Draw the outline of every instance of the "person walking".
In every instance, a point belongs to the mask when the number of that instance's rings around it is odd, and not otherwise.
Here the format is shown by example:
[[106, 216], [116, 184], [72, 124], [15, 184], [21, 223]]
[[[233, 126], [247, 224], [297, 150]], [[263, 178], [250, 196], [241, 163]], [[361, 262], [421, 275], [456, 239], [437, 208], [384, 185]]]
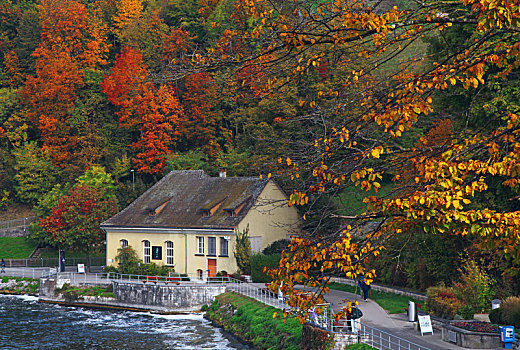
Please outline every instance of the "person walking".
[[5, 273], [5, 271], [6, 263], [4, 259], [2, 258], [0, 265], [1, 269], [1, 273]]
[[371, 288], [371, 286], [365, 282], [363, 275], [358, 281], [358, 284], [361, 290], [363, 295], [363, 299], [366, 301], [368, 301], [368, 295]]

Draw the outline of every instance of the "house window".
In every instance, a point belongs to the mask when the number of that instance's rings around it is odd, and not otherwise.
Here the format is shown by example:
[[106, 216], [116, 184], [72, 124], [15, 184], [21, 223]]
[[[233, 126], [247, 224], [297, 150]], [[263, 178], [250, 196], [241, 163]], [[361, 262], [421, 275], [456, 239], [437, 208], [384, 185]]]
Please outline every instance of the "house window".
[[208, 237], [208, 255], [212, 256], [216, 256], [216, 237]]
[[122, 248], [127, 248], [128, 246], [128, 240], [124, 239], [121, 239], [120, 244]]
[[220, 256], [228, 257], [228, 240], [225, 238], [221, 237], [220, 240]]
[[167, 241], [166, 244], [166, 265], [173, 266], [174, 264], [174, 245], [172, 241]]
[[199, 254], [203, 255], [204, 253], [204, 237], [197, 237], [197, 254]]
[[262, 237], [260, 236], [250, 236], [249, 239], [250, 239], [251, 247], [251, 251], [254, 253], [260, 253], [262, 246]]
[[150, 263], [150, 255], [151, 251], [150, 247], [150, 243], [148, 240], [144, 240], [143, 243], [143, 262], [146, 263]]

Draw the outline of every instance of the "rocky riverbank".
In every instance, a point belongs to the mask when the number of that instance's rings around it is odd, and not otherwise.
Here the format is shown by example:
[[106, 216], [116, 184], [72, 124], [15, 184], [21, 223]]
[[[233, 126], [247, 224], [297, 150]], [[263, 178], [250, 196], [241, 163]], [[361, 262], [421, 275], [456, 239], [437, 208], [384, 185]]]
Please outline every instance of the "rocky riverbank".
[[40, 284], [39, 279], [35, 279], [4, 276], [0, 278], [0, 294], [24, 295], [28, 295], [37, 296]]

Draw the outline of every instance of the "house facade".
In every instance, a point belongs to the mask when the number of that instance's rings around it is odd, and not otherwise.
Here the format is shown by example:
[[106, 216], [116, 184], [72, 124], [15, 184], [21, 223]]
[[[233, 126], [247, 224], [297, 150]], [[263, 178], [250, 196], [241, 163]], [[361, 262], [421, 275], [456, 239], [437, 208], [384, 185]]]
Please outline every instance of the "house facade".
[[222, 271], [232, 273], [238, 270], [233, 252], [236, 232], [248, 229], [253, 252], [259, 252], [274, 241], [287, 238], [299, 233], [299, 218], [296, 208], [287, 206], [287, 197], [273, 180], [245, 177], [227, 177], [223, 174], [219, 177], [212, 177], [200, 170], [194, 171], [172, 171], [121, 212], [104, 222], [101, 226], [106, 233], [107, 255], [107, 265], [116, 265], [115, 257], [122, 246], [130, 246], [135, 249], [140, 259], [145, 263], [153, 262], [158, 264], [174, 267], [176, 272], [200, 276], [213, 276]]

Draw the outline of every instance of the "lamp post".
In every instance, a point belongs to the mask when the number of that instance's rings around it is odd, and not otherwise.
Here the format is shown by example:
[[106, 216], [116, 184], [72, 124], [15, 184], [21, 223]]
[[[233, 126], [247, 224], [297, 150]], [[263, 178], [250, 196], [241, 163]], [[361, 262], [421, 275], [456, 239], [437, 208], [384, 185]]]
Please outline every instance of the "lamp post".
[[135, 191], [135, 173], [134, 169], [131, 169], [132, 177], [132, 190]]

